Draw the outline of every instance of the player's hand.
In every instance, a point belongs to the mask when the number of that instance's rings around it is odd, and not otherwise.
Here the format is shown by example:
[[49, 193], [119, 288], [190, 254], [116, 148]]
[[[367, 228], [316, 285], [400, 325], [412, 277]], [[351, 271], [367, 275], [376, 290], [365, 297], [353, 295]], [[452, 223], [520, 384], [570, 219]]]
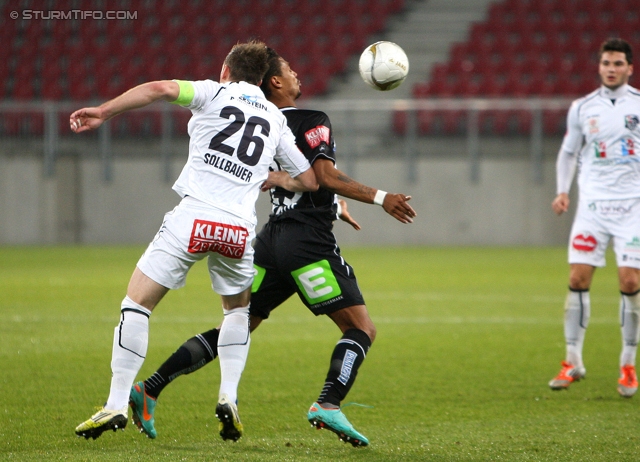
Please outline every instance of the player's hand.
[[286, 177], [289, 177], [288, 173], [284, 171], [269, 171], [267, 180], [261, 185], [261, 191], [265, 192], [269, 190], [278, 186], [282, 186], [283, 183]]
[[341, 211], [339, 218], [343, 221], [349, 224], [356, 230], [360, 230], [361, 228], [359, 224], [352, 218], [347, 209], [347, 204], [344, 200], [340, 199], [338, 199], [340, 205]]
[[402, 194], [397, 194], [387, 193], [384, 199], [382, 206], [385, 211], [402, 223], [413, 223], [413, 218], [417, 215], [415, 211], [408, 203], [412, 196], [406, 196]]
[[555, 198], [552, 203], [552, 209], [557, 215], [561, 215], [562, 213], [567, 212], [569, 207], [570, 201], [569, 197], [567, 193], [559, 193]]
[[91, 107], [89, 108], [85, 108], [78, 110], [71, 114], [70, 119], [70, 127], [73, 132], [78, 133], [98, 128], [106, 119], [103, 118], [102, 111], [96, 107]]

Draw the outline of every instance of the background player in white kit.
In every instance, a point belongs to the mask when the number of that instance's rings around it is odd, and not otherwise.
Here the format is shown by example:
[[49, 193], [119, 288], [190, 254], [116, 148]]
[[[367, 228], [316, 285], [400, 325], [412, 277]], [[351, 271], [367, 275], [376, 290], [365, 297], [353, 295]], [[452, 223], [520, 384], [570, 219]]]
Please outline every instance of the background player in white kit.
[[599, 73], [602, 85], [599, 89], [573, 102], [567, 117], [567, 130], [557, 160], [557, 195], [552, 204], [553, 210], [559, 215], [568, 210], [569, 204], [568, 194], [579, 157], [578, 183], [580, 196], [569, 242], [570, 283], [565, 305], [564, 327], [566, 344], [566, 357], [559, 374], [548, 383], [553, 390], [566, 389], [571, 383], [585, 377], [586, 371], [582, 356], [583, 343], [590, 315], [589, 290], [595, 268], [605, 266], [605, 253], [608, 243], [612, 239], [618, 268], [620, 297], [620, 316], [623, 345], [620, 360], [620, 375], [618, 391], [622, 397], [634, 396], [638, 386], [635, 368], [640, 319], [639, 283], [640, 273], [640, 151], [640, 92], [627, 84], [633, 71], [631, 46], [622, 39], [609, 39], [603, 43], [600, 50]]
[[[255, 205], [261, 185], [268, 189], [277, 185], [300, 191], [314, 191], [319, 187], [310, 164], [295, 145], [295, 140], [281, 112], [266, 99], [258, 86], [267, 69], [268, 52], [265, 43], [253, 41], [234, 46], [226, 58], [220, 74], [220, 83], [209, 80], [193, 82], [181, 81], [159, 81], [143, 84], [98, 107], [80, 109], [70, 116], [71, 129], [77, 133], [99, 127], [103, 122], [125, 111], [145, 106], [157, 100], [173, 102], [191, 109], [193, 115], [187, 127], [190, 139], [188, 160], [173, 188], [183, 199], [173, 211], [166, 214], [161, 228], [138, 262], [121, 306], [121, 321], [115, 329], [111, 365], [113, 374], [109, 397], [103, 408], [76, 428], [77, 435], [95, 439], [106, 430], [126, 427], [130, 389], [145, 357], [148, 343], [149, 317], [151, 312], [169, 290], [183, 287], [189, 267], [206, 256], [213, 288], [221, 296], [224, 315], [218, 343], [221, 372], [221, 383], [216, 411], [223, 439], [237, 440], [243, 433], [236, 406], [237, 389], [249, 349], [249, 312], [250, 292], [254, 273], [252, 240], [255, 235]], [[286, 171], [269, 174], [269, 166], [274, 158], [285, 167]]]

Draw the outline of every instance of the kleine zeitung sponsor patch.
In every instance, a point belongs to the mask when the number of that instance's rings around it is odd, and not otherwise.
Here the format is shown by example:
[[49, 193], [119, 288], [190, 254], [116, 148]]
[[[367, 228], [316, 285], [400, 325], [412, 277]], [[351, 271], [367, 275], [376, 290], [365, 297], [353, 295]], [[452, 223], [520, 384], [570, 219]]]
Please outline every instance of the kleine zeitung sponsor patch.
[[188, 253], [199, 253], [214, 252], [230, 258], [240, 259], [244, 254], [247, 237], [250, 234], [246, 228], [227, 224], [202, 220], [194, 220], [194, 223], [188, 249]]

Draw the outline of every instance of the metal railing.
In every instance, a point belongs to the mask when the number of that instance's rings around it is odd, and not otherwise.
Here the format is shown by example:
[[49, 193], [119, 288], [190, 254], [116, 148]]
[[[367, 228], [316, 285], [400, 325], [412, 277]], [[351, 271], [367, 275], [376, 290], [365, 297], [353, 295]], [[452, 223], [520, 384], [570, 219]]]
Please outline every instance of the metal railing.
[[[530, 111], [532, 120], [529, 136], [529, 149], [532, 168], [532, 180], [537, 183], [542, 183], [542, 167], [543, 111], [567, 111], [573, 99], [563, 98], [500, 98], [472, 98], [468, 99], [450, 98], [440, 99], [386, 100], [338, 100], [321, 102], [312, 107], [326, 112], [337, 113], [367, 114], [373, 111], [387, 111], [391, 113], [406, 112], [406, 129], [404, 133], [404, 156], [407, 166], [406, 174], [408, 181], [415, 181], [416, 177], [417, 141], [421, 136], [418, 124], [418, 112], [423, 111], [467, 111], [466, 122], [467, 155], [470, 169], [470, 181], [477, 182], [479, 178], [480, 148], [480, 129], [479, 118], [482, 113], [488, 111]], [[345, 119], [347, 133], [356, 132], [347, 124], [357, 121], [353, 116]]]
[[[480, 119], [486, 111], [528, 111], [532, 115], [529, 136], [529, 152], [532, 168], [532, 181], [542, 183], [543, 111], [565, 111], [571, 103], [571, 99], [561, 98], [508, 99], [451, 99], [318, 100], [301, 102], [300, 106], [321, 110], [330, 114], [332, 118], [338, 114], [342, 115], [343, 124], [340, 129], [347, 134], [345, 141], [352, 144], [342, 153], [358, 153], [355, 134], [362, 131], [372, 134], [392, 133], [399, 143], [403, 144], [402, 150], [406, 165], [406, 176], [408, 181], [416, 181], [416, 164], [419, 154], [417, 147], [420, 139], [424, 137], [418, 126], [418, 114], [425, 111], [466, 111], [466, 144], [470, 181], [477, 182], [479, 177], [480, 154]], [[0, 137], [40, 137], [42, 141], [43, 173], [46, 178], [54, 175], [56, 162], [60, 154], [61, 137], [71, 134], [68, 124], [68, 115], [85, 104], [69, 102], [0, 102]], [[145, 136], [153, 137], [160, 142], [159, 159], [163, 179], [168, 182], [173, 180], [171, 173], [172, 141], [182, 135], [176, 132], [177, 113], [186, 109], [166, 104], [160, 104], [137, 110], [149, 114], [154, 114], [161, 124], [147, 135], [133, 132], [136, 137]], [[104, 180], [108, 182], [112, 180], [114, 155], [112, 147], [113, 131], [111, 123], [107, 122], [98, 131], [97, 152], [101, 160]], [[403, 112], [406, 126], [402, 133], [395, 133], [390, 117], [381, 117], [377, 124], [362, 126], [362, 120], [368, 119], [367, 114], [384, 113], [389, 116]], [[42, 119], [41, 129], [32, 127], [26, 131], [5, 122], [21, 114], [34, 114]], [[347, 163], [347, 174], [355, 157], [347, 154], [343, 158]]]

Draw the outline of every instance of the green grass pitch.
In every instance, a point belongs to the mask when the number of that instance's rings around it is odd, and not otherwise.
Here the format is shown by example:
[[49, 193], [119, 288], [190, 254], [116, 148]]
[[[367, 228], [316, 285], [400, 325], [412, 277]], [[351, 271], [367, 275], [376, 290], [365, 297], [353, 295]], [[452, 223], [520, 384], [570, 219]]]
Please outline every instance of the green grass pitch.
[[[332, 432], [313, 430], [306, 420], [306, 410], [319, 394], [339, 330], [325, 317], [315, 318], [295, 299], [282, 306], [254, 333], [248, 363], [239, 389], [239, 408], [246, 434], [238, 443], [223, 442], [218, 435], [214, 410], [219, 382], [218, 361], [195, 373], [178, 379], [161, 395], [156, 414], [157, 440], [145, 439], [130, 423], [124, 432], [107, 432], [95, 441], [75, 437], [74, 428], [106, 400], [110, 381], [111, 341], [128, 280], [142, 247], [88, 247], [22, 248], [0, 247], [0, 460], [50, 460], [117, 461], [133, 460], [324, 461], [475, 460], [575, 461], [580, 460], [637, 460], [640, 395], [626, 400], [616, 394], [620, 341], [616, 269], [610, 254], [608, 267], [597, 271], [592, 290], [592, 318], [585, 345], [586, 379], [561, 392], [551, 392], [546, 383], [557, 373], [564, 354], [562, 319], [568, 272], [565, 248], [348, 248], [343, 253], [355, 270], [379, 334], [347, 400], [373, 407], [348, 406], [344, 411], [356, 428], [371, 440], [369, 448], [355, 448], [340, 442]], [[193, 268], [185, 288], [170, 293], [151, 317], [149, 352], [139, 377], [145, 378], [186, 339], [219, 323], [222, 311], [218, 297], [211, 291], [203, 262]]]

